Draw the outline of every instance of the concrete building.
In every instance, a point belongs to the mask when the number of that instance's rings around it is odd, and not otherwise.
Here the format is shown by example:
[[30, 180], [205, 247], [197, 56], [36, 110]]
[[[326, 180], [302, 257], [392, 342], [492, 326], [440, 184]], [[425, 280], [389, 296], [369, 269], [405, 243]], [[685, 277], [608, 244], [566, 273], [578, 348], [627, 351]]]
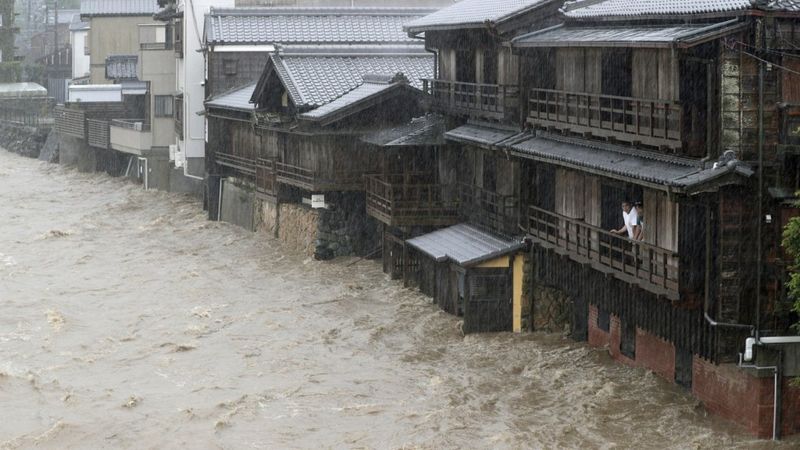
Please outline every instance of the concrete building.
[[90, 27], [88, 22], [82, 22], [78, 16], [78, 20], [71, 23], [69, 27], [70, 39], [72, 50], [72, 80], [86, 79], [87, 81], [90, 74], [90, 58], [88, 52], [88, 36]]

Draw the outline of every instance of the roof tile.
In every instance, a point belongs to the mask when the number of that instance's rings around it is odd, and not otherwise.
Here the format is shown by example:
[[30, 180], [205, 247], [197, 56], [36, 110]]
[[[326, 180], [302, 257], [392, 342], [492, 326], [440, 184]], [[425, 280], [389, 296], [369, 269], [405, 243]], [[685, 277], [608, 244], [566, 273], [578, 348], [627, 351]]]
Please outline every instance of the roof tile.
[[82, 16], [106, 16], [129, 15], [151, 15], [157, 12], [159, 8], [156, 0], [82, 0], [81, 5], [80, 12]]
[[552, 2], [552, 0], [462, 0], [455, 4], [442, 9], [419, 19], [409, 22], [405, 27], [408, 32], [419, 32], [427, 30], [442, 29], [471, 28], [483, 26], [485, 22], [499, 22], [529, 10]]

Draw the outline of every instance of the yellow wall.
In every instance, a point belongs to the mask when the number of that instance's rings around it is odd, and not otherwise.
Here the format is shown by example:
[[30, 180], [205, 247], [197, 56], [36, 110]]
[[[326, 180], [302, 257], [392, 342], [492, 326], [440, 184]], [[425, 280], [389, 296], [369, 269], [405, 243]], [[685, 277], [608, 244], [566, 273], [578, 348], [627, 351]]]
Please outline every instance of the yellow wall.
[[476, 266], [476, 268], [509, 268], [509, 256], [504, 256], [502, 257], [491, 260], [486, 261]]
[[514, 257], [513, 274], [513, 306], [512, 315], [513, 319], [512, 328], [513, 332], [518, 333], [522, 331], [522, 298], [523, 282], [524, 258], [522, 254], [518, 254]]

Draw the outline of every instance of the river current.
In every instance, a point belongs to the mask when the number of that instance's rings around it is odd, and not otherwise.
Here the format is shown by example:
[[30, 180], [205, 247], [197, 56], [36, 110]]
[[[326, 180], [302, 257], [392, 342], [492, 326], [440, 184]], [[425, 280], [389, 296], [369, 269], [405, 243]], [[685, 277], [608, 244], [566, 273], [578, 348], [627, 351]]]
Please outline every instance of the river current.
[[[189, 197], [149, 191], [123, 180], [26, 159], [0, 150], [0, 449], [37, 448], [222, 448], [227, 449], [272, 448], [774, 448], [772, 442], [755, 440], [723, 420], [709, 415], [688, 393], [649, 372], [615, 364], [603, 349], [593, 349], [558, 334], [499, 334], [462, 336], [458, 319], [439, 311], [426, 297], [386, 278], [376, 262], [348, 258], [322, 263], [303, 257], [269, 238], [226, 224], [207, 221], [199, 204]], [[778, 446], [790, 449], [800, 444], [796, 439]]]

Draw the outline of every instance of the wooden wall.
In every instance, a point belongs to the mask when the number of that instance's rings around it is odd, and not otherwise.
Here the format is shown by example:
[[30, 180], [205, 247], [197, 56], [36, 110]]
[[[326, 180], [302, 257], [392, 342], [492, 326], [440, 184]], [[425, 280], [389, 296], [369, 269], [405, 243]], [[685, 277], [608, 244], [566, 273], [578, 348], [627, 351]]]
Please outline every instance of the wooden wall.
[[[206, 92], [207, 98], [227, 92], [239, 87], [243, 87], [258, 80], [269, 57], [269, 52], [209, 52], [208, 57], [208, 68]], [[225, 66], [225, 61], [231, 61], [235, 68], [234, 73], [226, 73]]]
[[633, 97], [648, 99], [673, 100], [680, 100], [678, 62], [673, 60], [673, 52], [669, 49], [632, 49], [632, 93]]

